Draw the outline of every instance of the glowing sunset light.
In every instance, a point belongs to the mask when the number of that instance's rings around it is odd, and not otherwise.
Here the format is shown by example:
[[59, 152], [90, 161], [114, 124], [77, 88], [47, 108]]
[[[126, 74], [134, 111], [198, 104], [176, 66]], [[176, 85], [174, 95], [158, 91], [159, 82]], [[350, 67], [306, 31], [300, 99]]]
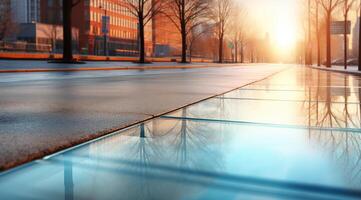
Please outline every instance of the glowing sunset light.
[[293, 48], [296, 43], [297, 39], [297, 34], [295, 22], [291, 19], [286, 16], [282, 16], [284, 17], [279, 18], [275, 27], [274, 26], [275, 31], [274, 29], [275, 44], [278, 50], [283, 51], [288, 50], [291, 48]]
[[273, 47], [273, 51], [278, 54], [282, 54], [289, 53], [295, 48], [296, 44], [299, 39], [299, 21], [298, 19], [299, 5], [297, 0], [255, 0], [251, 1], [243, 0], [239, 0], [242, 4], [242, 5], [246, 6], [252, 20], [254, 20], [258, 27], [250, 27], [250, 29], [256, 29], [256, 33], [261, 39], [267, 33], [269, 33], [270, 39]]

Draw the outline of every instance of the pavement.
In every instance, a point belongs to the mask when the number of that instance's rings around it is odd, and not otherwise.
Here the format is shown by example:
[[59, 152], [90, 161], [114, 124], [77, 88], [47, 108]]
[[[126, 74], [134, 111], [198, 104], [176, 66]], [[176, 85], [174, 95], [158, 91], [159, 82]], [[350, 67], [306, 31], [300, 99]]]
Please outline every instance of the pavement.
[[[36, 73], [4, 73], [0, 75], [0, 169], [4, 170], [42, 157], [58, 151], [149, 119], [182, 107], [223, 93], [265, 78], [273, 74], [295, 66], [289, 65], [268, 65], [264, 64], [235, 67], [202, 68], [188, 69], [136, 70], [119, 71], [115, 70], [107, 71], [96, 71]], [[43, 67], [30, 62], [22, 67]], [[4, 61], [0, 65], [7, 69], [10, 65], [3, 65], [10, 62]], [[16, 67], [20, 67], [21, 63], [12, 63]], [[96, 63], [90, 63], [87, 65], [96, 67]], [[45, 68], [49, 64], [44, 64]]]

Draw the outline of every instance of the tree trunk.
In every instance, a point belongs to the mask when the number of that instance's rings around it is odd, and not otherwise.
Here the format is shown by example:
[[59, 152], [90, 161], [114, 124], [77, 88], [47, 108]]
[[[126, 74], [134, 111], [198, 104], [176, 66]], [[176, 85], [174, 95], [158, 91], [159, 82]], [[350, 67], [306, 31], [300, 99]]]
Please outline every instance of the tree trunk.
[[317, 65], [320, 66], [321, 66], [321, 49], [320, 38], [320, 34], [318, 31], [317, 36]]
[[63, 61], [66, 62], [71, 62], [73, 61], [72, 42], [72, 22], [71, 18], [72, 12], [72, 1], [67, 0], [63, 0]]
[[244, 63], [244, 50], [243, 43], [241, 43], [240, 52], [241, 59], [241, 63]]
[[219, 39], [219, 63], [223, 63], [223, 35], [221, 35]]
[[[358, 46], [359, 44], [358, 48], [359, 46], [358, 55], [358, 70], [361, 71], [361, 8], [360, 9], [359, 24], [359, 31]], [[359, 6], [361, 7], [361, 5]]]
[[320, 39], [321, 41], [320, 37], [319, 18], [319, 6], [317, 3], [316, 12], [316, 26], [317, 42], [317, 66], [321, 66], [321, 56]]
[[138, 21], [139, 19], [139, 39], [140, 45], [139, 43], [140, 47], [139, 58], [139, 63], [145, 63], [145, 42], [144, 25], [143, 14], [139, 14]]
[[311, 65], [313, 64], [312, 51], [312, 43], [311, 39], [312, 41], [311, 34], [311, 0], [308, 0], [308, 36], [307, 53], [307, 65]]
[[346, 31], [346, 24], [345, 26], [344, 41], [344, 69], [346, 70], [348, 66], [347, 62], [348, 58], [348, 46], [347, 42], [348, 44], [348, 39]]
[[187, 37], [185, 23], [184, 25], [182, 24], [181, 36], [182, 40], [182, 56], [181, 61], [182, 63], [186, 63], [187, 62], [186, 57], [187, 59]]
[[[345, 11], [344, 20], [344, 68], [346, 71], [347, 67], [348, 51], [348, 44], [347, 29], [347, 25], [348, 13], [349, 12]], [[345, 0], [345, 4], [346, 8], [344, 9], [347, 9], [348, 3], [348, 2], [349, 1]]]
[[238, 63], [238, 43], [236, 40], [235, 45], [235, 63]]
[[330, 11], [327, 12], [326, 21], [326, 66], [327, 68], [331, 68], [331, 28], [330, 30], [331, 22], [331, 15]]
[[192, 60], [192, 45], [190, 46], [191, 48], [189, 50], [189, 61], [191, 64]]

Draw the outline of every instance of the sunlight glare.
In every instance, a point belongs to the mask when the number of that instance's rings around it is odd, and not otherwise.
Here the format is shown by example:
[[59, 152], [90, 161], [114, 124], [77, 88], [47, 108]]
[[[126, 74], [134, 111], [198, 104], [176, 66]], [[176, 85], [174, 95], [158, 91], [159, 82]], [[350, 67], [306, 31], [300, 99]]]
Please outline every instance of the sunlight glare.
[[295, 44], [297, 39], [296, 36], [295, 23], [290, 20], [286, 18], [279, 20], [275, 28], [276, 28], [275, 32], [276, 42], [277, 49], [280, 51], [288, 51], [293, 48]]

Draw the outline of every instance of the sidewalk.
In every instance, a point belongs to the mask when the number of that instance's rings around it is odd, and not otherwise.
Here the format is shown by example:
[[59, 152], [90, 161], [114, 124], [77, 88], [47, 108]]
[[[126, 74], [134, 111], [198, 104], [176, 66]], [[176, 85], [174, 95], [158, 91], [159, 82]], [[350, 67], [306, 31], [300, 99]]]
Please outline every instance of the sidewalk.
[[361, 71], [358, 71], [358, 66], [348, 66], [348, 67], [345, 71], [344, 66], [332, 66], [331, 68], [327, 68], [324, 66], [319, 67], [315, 65], [312, 66], [310, 66], [311, 68], [327, 71], [337, 72], [342, 73], [350, 74], [359, 76], [361, 75]]
[[22, 72], [20, 73], [29, 72], [53, 72], [76, 71], [95, 71], [118, 70], [146, 70], [169, 69], [173, 69], [196, 68], [215, 67], [226, 66], [240, 66], [240, 64], [229, 64], [207, 63], [195, 63], [185, 64], [173, 62], [159, 62], [148, 64], [141, 64], [129, 62], [99, 62], [89, 61], [84, 64], [69, 64], [49, 63], [46, 61], [38, 61], [30, 60], [26, 61], [12, 60], [0, 60], [0, 73], [11, 73]]

